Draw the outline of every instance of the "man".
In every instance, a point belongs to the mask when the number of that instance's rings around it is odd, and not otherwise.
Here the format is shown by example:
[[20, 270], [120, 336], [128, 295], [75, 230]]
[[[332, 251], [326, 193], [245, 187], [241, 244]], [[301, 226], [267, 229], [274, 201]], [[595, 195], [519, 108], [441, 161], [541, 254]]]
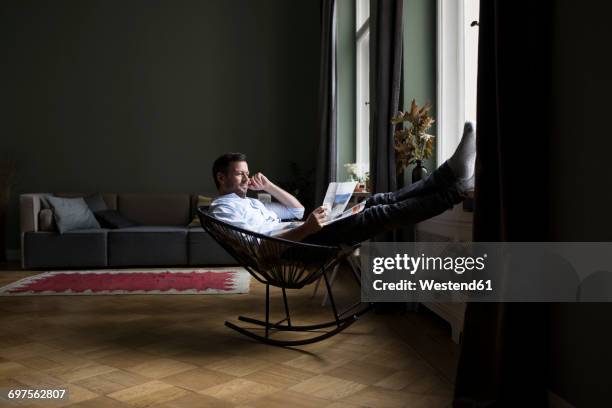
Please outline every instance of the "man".
[[[343, 243], [352, 244], [367, 240], [382, 232], [423, 221], [441, 213], [462, 201], [469, 189], [473, 188], [473, 181], [475, 157], [475, 133], [472, 123], [466, 123], [462, 139], [453, 156], [425, 179], [394, 192], [375, 194], [366, 201], [366, 207], [362, 212], [323, 227], [326, 213], [322, 206], [311, 212], [303, 224], [276, 236], [290, 240], [331, 245]], [[211, 205], [209, 211], [214, 217], [242, 228], [268, 234], [282, 228], [281, 219], [297, 218], [302, 220], [304, 208], [297, 199], [273, 183], [260, 173], [250, 176], [246, 156], [240, 153], [227, 153], [218, 158], [213, 165], [213, 177], [220, 195]], [[269, 193], [279, 202], [266, 206], [258, 200], [245, 197], [248, 189]]]
[[[245, 155], [241, 153], [226, 153], [215, 160], [212, 171], [214, 180], [220, 196], [212, 202], [209, 211], [214, 217], [231, 224], [246, 229], [267, 234], [273, 233], [282, 227], [281, 219], [302, 219], [304, 214], [304, 207], [296, 198], [270, 181], [262, 173], [257, 173], [251, 177]], [[322, 207], [312, 212], [304, 224], [284, 233], [277, 235], [282, 238], [299, 241], [321, 229], [325, 213]], [[246, 197], [248, 189], [255, 191], [263, 191], [273, 196], [280, 203], [272, 203], [267, 206], [258, 200]]]

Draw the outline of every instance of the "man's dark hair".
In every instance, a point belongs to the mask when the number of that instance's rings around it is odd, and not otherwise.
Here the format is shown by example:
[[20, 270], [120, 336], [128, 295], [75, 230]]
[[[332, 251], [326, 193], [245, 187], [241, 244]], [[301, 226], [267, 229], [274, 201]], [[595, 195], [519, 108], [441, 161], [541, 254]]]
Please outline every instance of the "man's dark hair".
[[221, 172], [222, 173], [227, 175], [228, 168], [231, 162], [235, 162], [246, 161], [247, 159], [246, 155], [242, 153], [234, 152], [230, 152], [224, 154], [219, 157], [214, 161], [212, 169], [212, 173], [215, 184], [218, 190], [220, 185], [216, 177], [217, 173]]

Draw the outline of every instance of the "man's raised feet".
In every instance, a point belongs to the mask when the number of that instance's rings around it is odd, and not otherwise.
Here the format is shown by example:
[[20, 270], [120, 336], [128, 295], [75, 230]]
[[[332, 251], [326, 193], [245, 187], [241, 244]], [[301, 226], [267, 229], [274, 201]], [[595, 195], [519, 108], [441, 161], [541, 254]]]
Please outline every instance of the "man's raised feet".
[[470, 122], [466, 122], [464, 126], [463, 136], [456, 150], [447, 162], [456, 178], [464, 182], [465, 185], [469, 184], [469, 180], [472, 179], [471, 183], [473, 189], [473, 178], [475, 169], [476, 149], [476, 137], [474, 125]]

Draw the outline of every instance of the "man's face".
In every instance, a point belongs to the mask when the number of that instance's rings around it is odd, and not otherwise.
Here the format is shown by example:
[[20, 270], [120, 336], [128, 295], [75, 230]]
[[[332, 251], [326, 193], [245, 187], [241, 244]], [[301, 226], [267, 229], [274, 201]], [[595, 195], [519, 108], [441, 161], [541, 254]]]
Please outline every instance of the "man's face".
[[241, 197], [245, 197], [248, 189], [249, 175], [249, 171], [247, 163], [244, 161], [238, 161], [236, 162], [231, 162], [227, 170], [226, 174], [221, 173], [217, 173], [217, 178], [220, 184], [219, 191], [222, 195], [227, 194], [234, 193]]

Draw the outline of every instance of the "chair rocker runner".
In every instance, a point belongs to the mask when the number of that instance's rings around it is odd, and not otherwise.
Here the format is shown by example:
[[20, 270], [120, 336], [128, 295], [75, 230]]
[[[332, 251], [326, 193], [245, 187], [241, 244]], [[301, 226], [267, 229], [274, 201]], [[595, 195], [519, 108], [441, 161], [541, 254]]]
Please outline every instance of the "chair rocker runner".
[[[264, 336], [226, 321], [225, 325], [247, 336], [270, 345], [283, 346], [298, 346], [317, 342], [333, 336], [344, 330], [357, 320], [361, 315], [370, 309], [369, 305], [361, 306], [360, 301], [339, 313], [332, 293], [328, 274], [343, 260], [352, 254], [357, 246], [348, 248], [307, 244], [264, 235], [240, 228], [216, 219], [208, 214], [203, 206], [197, 211], [203, 228], [258, 281], [266, 285], [265, 321], [239, 315], [238, 320], [264, 327]], [[317, 324], [307, 325], [293, 325], [287, 300], [286, 289], [300, 289], [321, 277], [324, 281], [333, 314], [333, 320]], [[286, 318], [274, 323], [270, 322], [270, 286], [281, 287]], [[309, 332], [327, 328], [331, 330], [304, 339], [294, 340], [274, 339], [270, 337], [272, 331]]]

